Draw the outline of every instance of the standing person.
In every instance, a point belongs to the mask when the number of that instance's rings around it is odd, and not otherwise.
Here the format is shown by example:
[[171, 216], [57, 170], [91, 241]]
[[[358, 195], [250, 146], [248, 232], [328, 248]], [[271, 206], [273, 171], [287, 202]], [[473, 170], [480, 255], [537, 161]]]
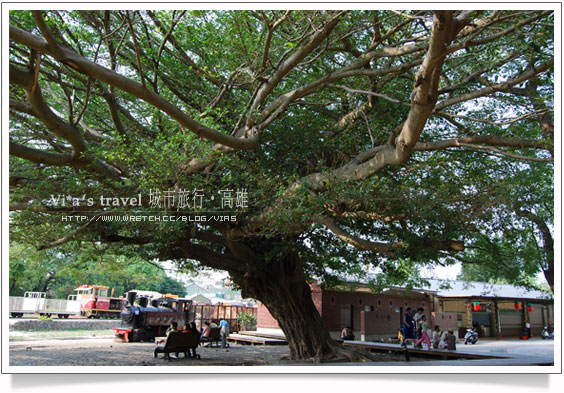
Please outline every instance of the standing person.
[[[420, 339], [422, 336], [421, 331], [422, 333], [422, 330], [419, 322], [422, 317], [424, 314], [424, 308], [420, 307], [419, 307], [416, 313], [413, 317], [414, 322], [415, 336], [416, 339]], [[418, 346], [421, 347], [420, 343]]]
[[527, 332], [528, 338], [531, 339], [531, 326], [530, 321], [527, 321], [525, 324], [525, 325]]
[[421, 333], [421, 338], [416, 342], [415, 346], [417, 347], [421, 347], [421, 342], [425, 341], [427, 345], [427, 350], [431, 350], [431, 344], [430, 339], [428, 333], [428, 324], [426, 320], [426, 316], [424, 315], [423, 314], [419, 320], [419, 322]]
[[404, 339], [402, 343], [402, 346], [406, 346], [408, 343], [409, 339], [413, 339], [414, 337], [414, 325], [413, 318], [411, 314], [411, 307], [407, 307], [406, 310], [404, 317], [403, 326], [403, 337]]
[[222, 348], [225, 348], [229, 346], [226, 341], [226, 339], [229, 334], [229, 324], [225, 319], [221, 319], [219, 323], [221, 340], [221, 344]]

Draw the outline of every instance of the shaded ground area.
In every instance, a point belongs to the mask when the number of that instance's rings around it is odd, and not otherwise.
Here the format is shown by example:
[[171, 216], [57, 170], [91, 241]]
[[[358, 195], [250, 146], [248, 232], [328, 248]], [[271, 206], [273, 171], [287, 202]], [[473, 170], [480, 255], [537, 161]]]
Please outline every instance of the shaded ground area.
[[[230, 347], [225, 349], [200, 347], [198, 351], [202, 359], [184, 359], [182, 354], [179, 359], [169, 361], [163, 360], [161, 354], [159, 359], [153, 359], [154, 343], [125, 343], [113, 341], [113, 332], [106, 330], [89, 330], [72, 328], [64, 320], [65, 328], [50, 331], [38, 330], [17, 330], [10, 326], [9, 362], [10, 366], [233, 366], [277, 366], [310, 365], [314, 362], [298, 362], [286, 360], [289, 355], [288, 345], [278, 346], [252, 346], [231, 343]], [[400, 366], [405, 365], [475, 365], [484, 364], [493, 365], [550, 364], [554, 362], [554, 342], [537, 339], [527, 341], [515, 340], [504, 340], [500, 341], [482, 340], [471, 346], [458, 345], [457, 353], [467, 353], [498, 357], [507, 357], [506, 361], [500, 360], [481, 361], [471, 360], [453, 360], [449, 361], [418, 357], [414, 350], [410, 351], [410, 362], [406, 362], [403, 354], [399, 352], [380, 351], [372, 354], [374, 362], [363, 363], [364, 366], [373, 365], [383, 366], [392, 365]], [[94, 327], [84, 321], [80, 327]], [[342, 365], [362, 365], [357, 363], [338, 363]]]
[[[197, 350], [202, 359], [184, 359], [181, 353], [180, 358], [170, 361], [164, 360], [161, 353], [158, 359], [153, 358], [154, 343], [118, 343], [109, 338], [102, 339], [81, 339], [18, 341], [10, 343], [10, 366], [232, 366], [254, 366], [277, 365], [282, 366], [312, 364], [312, 362], [297, 362], [282, 359], [290, 355], [288, 346], [253, 346], [232, 344], [227, 349], [201, 347]], [[402, 357], [394, 354], [379, 354], [378, 359], [383, 362], [402, 360]]]
[[289, 355], [288, 347], [256, 347], [237, 345], [233, 345], [226, 349], [201, 347], [196, 351], [201, 355], [201, 359], [184, 359], [182, 353], [179, 358], [172, 361], [163, 360], [161, 353], [158, 359], [153, 358], [154, 343], [121, 343], [115, 342], [111, 339], [83, 339], [79, 340], [59, 340], [20, 342], [10, 345], [10, 366], [175, 366], [184, 365], [188, 366], [225, 365], [260, 365], [283, 364], [280, 358]]

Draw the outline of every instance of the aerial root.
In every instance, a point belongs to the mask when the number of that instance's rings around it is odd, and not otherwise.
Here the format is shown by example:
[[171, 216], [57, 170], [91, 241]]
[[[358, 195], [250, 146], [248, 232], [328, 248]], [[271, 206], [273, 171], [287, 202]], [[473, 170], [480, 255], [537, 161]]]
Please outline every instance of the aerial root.
[[358, 362], [369, 362], [378, 361], [379, 358], [366, 350], [362, 349], [350, 348], [345, 348], [341, 346], [333, 350], [331, 353], [323, 355], [319, 353], [315, 356], [309, 359], [311, 361], [314, 363], [335, 363]]
[[[312, 356], [303, 360], [309, 361], [313, 363], [335, 363], [358, 362], [373, 362], [381, 359], [377, 356], [364, 349], [339, 346], [333, 349], [328, 353], [323, 353], [320, 349]], [[300, 358], [293, 358], [290, 354], [282, 357], [281, 360], [292, 361], [300, 361]]]
[[347, 359], [344, 361], [355, 362], [368, 362], [377, 361], [378, 357], [372, 354], [368, 351], [363, 349], [349, 348], [339, 347], [335, 355], [335, 358], [342, 358]]

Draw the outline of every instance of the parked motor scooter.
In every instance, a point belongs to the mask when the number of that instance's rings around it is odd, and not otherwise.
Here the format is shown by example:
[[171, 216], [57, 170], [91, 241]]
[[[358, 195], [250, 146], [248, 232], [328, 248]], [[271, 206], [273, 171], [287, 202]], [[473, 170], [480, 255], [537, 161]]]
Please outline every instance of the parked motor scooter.
[[464, 337], [464, 343], [465, 345], [469, 343], [474, 344], [478, 341], [478, 334], [473, 328], [469, 328], [468, 327], [467, 332]]
[[545, 326], [542, 331], [541, 334], [542, 339], [554, 339], [554, 332], [548, 332], [548, 328], [549, 327]]

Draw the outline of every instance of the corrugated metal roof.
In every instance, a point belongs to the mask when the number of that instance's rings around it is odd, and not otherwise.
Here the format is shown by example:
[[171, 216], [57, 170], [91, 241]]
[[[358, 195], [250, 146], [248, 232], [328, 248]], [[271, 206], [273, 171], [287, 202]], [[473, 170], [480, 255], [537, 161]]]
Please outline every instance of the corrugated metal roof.
[[[507, 284], [495, 284], [480, 282], [471, 282], [455, 280], [425, 279], [430, 285], [422, 285], [418, 287], [414, 287], [409, 291], [416, 292], [424, 292], [431, 293], [438, 297], [485, 297], [527, 299], [552, 299], [553, 297], [550, 293]], [[367, 274], [360, 281], [358, 278], [348, 277], [344, 278], [345, 282], [362, 286], [367, 284], [372, 279], [376, 279], [371, 274]], [[381, 292], [402, 290], [402, 287], [388, 287]]]
[[423, 289], [429, 289], [437, 292], [435, 296], [442, 297], [459, 297], [472, 296], [487, 297], [510, 298], [543, 299], [552, 299], [552, 296], [548, 293], [536, 290], [532, 290], [508, 284], [494, 284], [479, 282], [471, 282], [452, 280], [446, 280], [430, 279], [428, 287], [423, 286]]

